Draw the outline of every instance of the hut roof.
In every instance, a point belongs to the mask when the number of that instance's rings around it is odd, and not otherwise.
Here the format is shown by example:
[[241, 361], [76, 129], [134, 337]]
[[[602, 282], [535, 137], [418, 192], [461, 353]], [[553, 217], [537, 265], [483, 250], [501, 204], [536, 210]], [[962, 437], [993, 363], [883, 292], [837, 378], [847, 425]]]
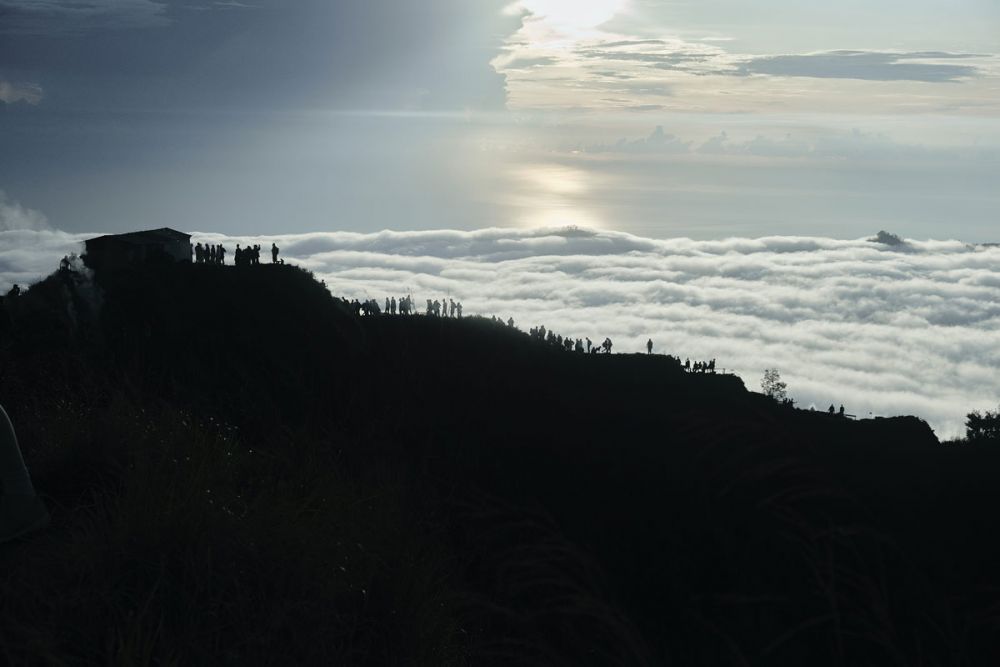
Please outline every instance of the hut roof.
[[169, 228], [159, 228], [159, 229], [140, 231], [121, 234], [106, 235], [87, 240], [87, 243], [115, 242], [142, 245], [181, 241], [188, 242], [191, 235]]

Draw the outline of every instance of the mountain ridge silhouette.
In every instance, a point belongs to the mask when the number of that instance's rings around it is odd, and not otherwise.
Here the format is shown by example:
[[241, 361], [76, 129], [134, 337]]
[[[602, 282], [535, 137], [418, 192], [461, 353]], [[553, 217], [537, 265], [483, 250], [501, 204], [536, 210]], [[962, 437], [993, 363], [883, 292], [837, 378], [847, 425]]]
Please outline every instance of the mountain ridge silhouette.
[[[922, 419], [902, 417], [858, 421], [787, 407], [746, 389], [740, 377], [686, 372], [674, 357], [640, 354], [585, 355], [562, 351], [486, 318], [358, 317], [305, 270], [290, 266], [223, 267], [163, 264], [94, 277], [101, 300], [84, 299], [72, 274], [55, 273], [4, 307], [10, 323], [0, 335], [0, 400], [12, 414], [39, 489], [49, 495], [53, 528], [0, 552], [0, 564], [19, 575], [4, 585], [0, 611], [21, 622], [9, 630], [11, 654], [28, 660], [44, 636], [64, 659], [98, 663], [119, 654], [146, 664], [175, 658], [188, 663], [493, 664], [878, 664], [899, 658], [943, 664], [983, 664], [997, 646], [989, 628], [1000, 540], [989, 530], [996, 448], [943, 446]], [[92, 609], [73, 602], [83, 598], [104, 600]]]

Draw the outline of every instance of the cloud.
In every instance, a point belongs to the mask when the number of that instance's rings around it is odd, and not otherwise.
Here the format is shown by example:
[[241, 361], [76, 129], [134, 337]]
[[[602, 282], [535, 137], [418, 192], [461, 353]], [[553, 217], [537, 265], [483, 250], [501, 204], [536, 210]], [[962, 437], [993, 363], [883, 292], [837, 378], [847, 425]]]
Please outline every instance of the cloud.
[[150, 27], [170, 23], [164, 15], [166, 3], [154, 0], [89, 0], [82, 2], [75, 0], [0, 0], [0, 34], [37, 35], [86, 31], [96, 29], [124, 29]]
[[0, 232], [16, 230], [48, 230], [49, 226], [45, 215], [38, 211], [25, 208], [17, 202], [9, 200], [4, 192], [0, 189]]
[[[209, 117], [221, 110], [254, 111], [279, 109], [428, 110], [503, 109], [506, 100], [505, 79], [488, 64], [499, 50], [503, 37], [519, 25], [518, 18], [500, 16], [504, 0], [469, 3], [462, 0], [430, 0], [420, 3], [400, 3], [396, 0], [349, 2], [321, 0], [64, 0], [0, 0], [0, 68], [7, 79], [15, 71], [22, 80], [44, 81], [52, 105], [71, 109], [104, 108], [113, 100], [113, 108], [180, 110], [187, 114], [204, 110]], [[91, 33], [104, 31], [99, 39]]]
[[956, 54], [936, 52], [919, 52], [901, 53], [841, 50], [828, 52], [799, 55], [783, 55], [752, 58], [739, 65], [734, 74], [743, 76], [761, 75], [797, 77], [858, 79], [862, 80], [883, 81], [957, 82], [979, 75], [980, 71], [977, 66], [934, 62], [977, 57], [973, 54]]
[[969, 160], [995, 161], [1000, 158], [1000, 153], [995, 148], [985, 147], [962, 148], [950, 147], [934, 147], [900, 142], [883, 133], [866, 132], [856, 128], [850, 131], [827, 132], [807, 139], [788, 133], [780, 137], [757, 135], [751, 139], [733, 141], [725, 130], [710, 138], [696, 148], [696, 152], [708, 155], [746, 155], [777, 158], [810, 158], [833, 160], [859, 160], [870, 161], [932, 159], [952, 161]]
[[[967, 411], [996, 407], [1000, 394], [1000, 249], [947, 241], [908, 241], [903, 252], [870, 241], [806, 237], [731, 238], [718, 241], [656, 240], [620, 233], [569, 228], [359, 233], [336, 232], [248, 238], [196, 233], [195, 241], [279, 244], [284, 258], [311, 269], [338, 295], [379, 298], [411, 292], [418, 302], [447, 297], [462, 300], [466, 313], [512, 317], [522, 330], [541, 324], [563, 335], [601, 340], [608, 335], [621, 352], [640, 352], [651, 337], [656, 351], [697, 359], [717, 358], [717, 365], [740, 374], [750, 389], [756, 388], [764, 368], [777, 367], [800, 405], [844, 404], [848, 412], [860, 415], [916, 414], [927, 419], [943, 438], [960, 434]], [[21, 282], [54, 269], [61, 255], [76, 250], [82, 237], [55, 232], [0, 232], [0, 290], [18, 276]]]
[[[667, 110], [701, 112], [705, 110], [774, 113], [775, 108], [790, 111], [794, 108], [830, 113], [848, 108], [854, 113], [860, 104], [873, 112], [958, 111], [996, 105], [990, 90], [996, 75], [996, 55], [979, 53], [920, 50], [829, 50], [802, 53], [794, 50], [772, 56], [780, 45], [770, 44], [755, 53], [713, 40], [675, 37], [664, 28], [660, 39], [654, 26], [641, 26], [632, 20], [607, 23], [595, 30], [569, 35], [551, 35], [529, 20], [506, 41], [505, 54], [493, 63], [507, 77], [512, 109], [553, 109], [585, 97], [596, 101], [586, 105], [591, 109], [637, 110], [647, 104], [649, 112]], [[612, 100], [598, 98], [611, 79], [632, 80], [649, 85], [669, 85], [678, 91], [670, 101], [644, 99], [644, 91], [618, 89], [622, 94]], [[526, 69], [507, 68], [506, 62], [529, 56], [550, 58], [554, 61]], [[832, 86], [823, 80], [874, 81], [892, 83], [891, 88], [878, 89], [858, 84]], [[917, 89], [913, 84], [960, 83], [968, 85]], [[727, 85], [723, 78], [746, 78], [746, 84]]]
[[505, 63], [504, 69], [529, 69], [535, 67], [554, 64], [559, 60], [550, 56], [538, 56], [536, 57], [523, 57], [515, 58]]
[[43, 91], [40, 85], [32, 83], [11, 83], [0, 79], [0, 102], [7, 104], [13, 104], [19, 102], [24, 102], [30, 105], [36, 106], [41, 102], [44, 96]]
[[[619, 139], [614, 145], [606, 145], [600, 144], [588, 147], [587, 151], [594, 153], [608, 152], [629, 153], [682, 154], [690, 151], [691, 142], [686, 142], [671, 134], [665, 133], [663, 127], [659, 125], [646, 137], [634, 140]], [[658, 105], [641, 105], [635, 110], [642, 110], [646, 107]]]

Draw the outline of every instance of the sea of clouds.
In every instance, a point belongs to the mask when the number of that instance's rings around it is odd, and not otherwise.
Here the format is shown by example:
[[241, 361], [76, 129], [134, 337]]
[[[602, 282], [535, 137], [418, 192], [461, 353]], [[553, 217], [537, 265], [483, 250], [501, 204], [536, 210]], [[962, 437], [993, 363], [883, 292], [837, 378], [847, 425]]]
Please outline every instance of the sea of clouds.
[[[266, 263], [272, 241], [281, 248], [281, 257], [315, 272], [337, 296], [379, 299], [411, 293], [419, 305], [429, 299], [452, 298], [463, 303], [465, 313], [512, 318], [520, 329], [541, 325], [572, 338], [612, 339], [615, 352], [641, 352], [652, 338], [655, 351], [695, 360], [717, 359], [717, 366], [740, 375], [750, 389], [757, 389], [764, 368], [778, 368], [798, 406], [825, 409], [832, 403], [857, 416], [915, 414], [927, 420], [943, 440], [963, 434], [965, 414], [973, 409], [995, 409], [1000, 401], [1000, 248], [969, 245], [958, 241], [909, 241], [897, 246], [868, 241], [807, 237], [732, 238], [718, 241], [655, 240], [617, 232], [579, 229], [492, 229], [473, 231], [429, 231], [362, 233], [334, 232], [243, 238], [196, 232], [192, 242], [225, 243], [230, 261], [235, 244], [260, 243]], [[79, 252], [85, 235], [34, 229], [0, 231], [0, 290], [14, 282], [27, 283], [52, 271], [64, 253]]]

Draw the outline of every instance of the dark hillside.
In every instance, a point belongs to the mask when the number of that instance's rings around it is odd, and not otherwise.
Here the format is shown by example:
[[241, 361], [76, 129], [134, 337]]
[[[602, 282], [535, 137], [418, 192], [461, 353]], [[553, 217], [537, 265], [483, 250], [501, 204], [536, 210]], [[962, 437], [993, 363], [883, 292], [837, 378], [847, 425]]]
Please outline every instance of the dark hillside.
[[52, 643], [51, 662], [227, 664], [832, 664], [993, 664], [1000, 541], [990, 527], [1000, 491], [994, 482], [1000, 454], [987, 447], [943, 447], [924, 422], [912, 417], [858, 421], [789, 408], [748, 390], [736, 376], [688, 373], [672, 357], [565, 353], [492, 320], [392, 316], [356, 317], [306, 272], [290, 266], [225, 267], [177, 265], [100, 277], [96, 300], [71, 276], [56, 274], [4, 308], [11, 322], [0, 340], [0, 400], [13, 416], [38, 486], [49, 498], [54, 524], [47, 532], [0, 547], [0, 565], [19, 576], [0, 585], [6, 645], [16, 662]]

